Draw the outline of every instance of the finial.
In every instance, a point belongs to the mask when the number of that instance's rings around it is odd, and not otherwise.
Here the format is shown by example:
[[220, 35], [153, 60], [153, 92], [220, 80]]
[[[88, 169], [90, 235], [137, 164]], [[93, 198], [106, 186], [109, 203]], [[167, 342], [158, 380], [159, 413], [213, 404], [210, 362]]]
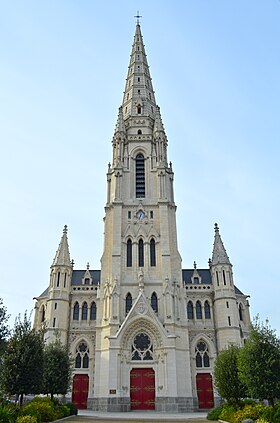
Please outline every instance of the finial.
[[172, 162], [170, 161], [169, 165], [171, 172], [172, 170]]
[[111, 167], [111, 163], [109, 161], [108, 166], [108, 171], [110, 171]]
[[67, 229], [68, 231], [67, 225], [64, 225], [63, 234], [67, 234]]
[[137, 15], [135, 16], [134, 17], [138, 20], [136, 22], [138, 26], [140, 22], [139, 19], [143, 17], [139, 15], [139, 11], [137, 11]]
[[89, 270], [90, 264], [89, 266], [89, 262], [87, 262], [87, 270]]
[[74, 267], [74, 263], [75, 264], [73, 259], [72, 258], [71, 263], [72, 269]]
[[208, 264], [210, 268], [212, 264], [212, 262], [211, 257], [210, 259], [209, 257]]
[[195, 270], [197, 267], [196, 261], [194, 261], [193, 265]]
[[219, 233], [219, 228], [217, 223], [215, 223], [214, 228], [215, 232], [218, 233]]

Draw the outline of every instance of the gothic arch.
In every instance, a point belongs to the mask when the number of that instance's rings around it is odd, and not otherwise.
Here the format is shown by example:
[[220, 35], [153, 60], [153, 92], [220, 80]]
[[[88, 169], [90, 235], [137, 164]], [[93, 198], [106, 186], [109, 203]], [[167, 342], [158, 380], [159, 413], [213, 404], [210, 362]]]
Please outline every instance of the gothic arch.
[[210, 366], [211, 368], [212, 361], [216, 356], [216, 354], [214, 344], [214, 339], [212, 339], [206, 335], [202, 333], [201, 333], [199, 334], [198, 334], [192, 339], [190, 347], [191, 355], [191, 357], [195, 359], [195, 350], [196, 346], [200, 341], [205, 342], [208, 348], [210, 361]]
[[122, 344], [124, 349], [130, 350], [134, 338], [138, 332], [145, 332], [150, 338], [153, 342], [155, 348], [163, 348], [163, 340], [162, 336], [157, 327], [154, 323], [147, 318], [140, 318], [138, 317], [133, 321], [130, 324], [126, 329], [121, 340], [121, 344]]

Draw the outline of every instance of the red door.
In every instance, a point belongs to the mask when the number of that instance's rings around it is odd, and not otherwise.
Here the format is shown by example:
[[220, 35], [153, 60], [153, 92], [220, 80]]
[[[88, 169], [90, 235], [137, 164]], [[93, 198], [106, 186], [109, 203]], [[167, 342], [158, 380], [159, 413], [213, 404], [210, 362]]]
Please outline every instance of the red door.
[[75, 374], [73, 379], [72, 398], [72, 402], [75, 403], [78, 409], [87, 409], [88, 389], [89, 383], [89, 379], [88, 375], [80, 374]]
[[131, 410], [155, 410], [155, 374], [154, 370], [150, 368], [140, 369], [131, 369], [130, 378], [130, 392], [131, 406]]
[[213, 388], [212, 381], [212, 377], [210, 373], [201, 373], [196, 375], [196, 380], [197, 392], [199, 408], [204, 409], [209, 409], [213, 407], [214, 407]]

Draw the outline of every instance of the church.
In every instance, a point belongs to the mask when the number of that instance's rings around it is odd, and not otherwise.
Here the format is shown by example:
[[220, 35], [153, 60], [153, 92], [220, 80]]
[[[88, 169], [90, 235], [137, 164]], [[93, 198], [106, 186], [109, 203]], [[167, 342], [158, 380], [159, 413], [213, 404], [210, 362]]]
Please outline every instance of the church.
[[168, 142], [161, 116], [156, 100], [140, 27], [138, 19], [135, 31], [122, 104], [119, 109], [112, 141], [112, 160], [107, 172], [107, 196], [104, 221], [104, 248], [99, 269], [76, 270], [70, 257], [66, 225], [51, 267], [49, 286], [36, 300], [34, 322], [35, 329], [46, 326], [45, 339], [48, 344], [58, 336], [63, 344], [68, 346], [74, 361], [73, 381], [69, 398], [79, 407], [102, 411], [155, 410], [165, 412], [188, 412], [212, 408], [218, 399], [213, 386], [214, 363], [218, 353], [232, 344], [242, 346], [249, 335], [250, 323], [248, 296], [243, 294], [234, 283], [232, 265], [223, 243], [218, 225], [214, 225], [214, 242], [212, 256], [205, 268], [182, 269], [182, 262], [177, 243], [176, 210], [173, 187], [174, 174], [167, 150]]

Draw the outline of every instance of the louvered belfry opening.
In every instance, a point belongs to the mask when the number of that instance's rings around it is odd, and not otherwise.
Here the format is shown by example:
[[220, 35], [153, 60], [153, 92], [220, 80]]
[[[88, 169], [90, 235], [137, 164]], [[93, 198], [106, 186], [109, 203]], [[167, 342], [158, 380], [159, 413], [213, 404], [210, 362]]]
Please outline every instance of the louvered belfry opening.
[[145, 196], [145, 160], [143, 155], [139, 153], [136, 157], [136, 198], [144, 198]]

